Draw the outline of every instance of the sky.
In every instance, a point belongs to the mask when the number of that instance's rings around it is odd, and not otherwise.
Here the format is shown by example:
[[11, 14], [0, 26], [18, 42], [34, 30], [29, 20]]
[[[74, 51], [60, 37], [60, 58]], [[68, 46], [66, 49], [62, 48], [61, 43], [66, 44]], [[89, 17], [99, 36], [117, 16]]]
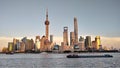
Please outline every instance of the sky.
[[[119, 44], [120, 45], [120, 22], [120, 0], [0, 0], [0, 45], [4, 46], [4, 43], [2, 42], [10, 41], [10, 39], [15, 38], [28, 36], [26, 37], [34, 37], [38, 35], [42, 36], [45, 35], [45, 24], [44, 24], [46, 17], [46, 9], [48, 9], [48, 18], [50, 22], [50, 34], [54, 35], [55, 39], [54, 38], [55, 42], [57, 40], [62, 42], [63, 32], [63, 28], [64, 26], [68, 26], [68, 31], [70, 32], [74, 30], [74, 17], [77, 17], [78, 26], [78, 30], [79, 36], [85, 36], [89, 35], [94, 37], [93, 38], [98, 35], [99, 35], [104, 38], [103, 44], [113, 46], [115, 45], [120, 48]], [[107, 44], [105, 42], [105, 41], [109, 43]], [[117, 41], [116, 39], [117, 37]]]

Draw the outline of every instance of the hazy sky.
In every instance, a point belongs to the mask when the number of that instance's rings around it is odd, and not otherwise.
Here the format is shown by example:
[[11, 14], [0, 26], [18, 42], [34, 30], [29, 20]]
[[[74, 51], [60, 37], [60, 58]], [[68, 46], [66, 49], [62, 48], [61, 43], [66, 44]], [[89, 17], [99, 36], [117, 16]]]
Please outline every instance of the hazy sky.
[[97, 35], [111, 37], [120, 37], [120, 0], [0, 0], [0, 36], [14, 37], [34, 36], [39, 35], [41, 36], [45, 34], [45, 27], [44, 23], [46, 18], [45, 19], [46, 14], [46, 10], [48, 7], [48, 13], [50, 24], [50, 34], [52, 34], [55, 36], [62, 36], [63, 34], [63, 28], [64, 26], [68, 26], [69, 32], [72, 31], [73, 31], [74, 26], [73, 28], [74, 17], [77, 17], [79, 30], [79, 35]]

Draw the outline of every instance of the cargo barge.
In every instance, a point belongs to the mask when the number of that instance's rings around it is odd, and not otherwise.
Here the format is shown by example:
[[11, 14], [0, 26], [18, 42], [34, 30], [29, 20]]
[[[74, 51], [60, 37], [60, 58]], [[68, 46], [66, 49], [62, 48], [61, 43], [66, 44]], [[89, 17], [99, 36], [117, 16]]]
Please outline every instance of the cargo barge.
[[102, 55], [76, 55], [72, 54], [74, 55], [68, 55], [65, 57], [70, 58], [112, 58], [113, 56], [108, 54]]

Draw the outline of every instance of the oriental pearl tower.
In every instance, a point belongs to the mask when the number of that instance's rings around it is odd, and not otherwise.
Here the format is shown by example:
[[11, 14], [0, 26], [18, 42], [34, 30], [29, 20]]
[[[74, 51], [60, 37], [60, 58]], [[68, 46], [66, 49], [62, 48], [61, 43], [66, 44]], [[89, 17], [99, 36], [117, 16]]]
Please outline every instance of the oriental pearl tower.
[[49, 27], [48, 14], [48, 10], [47, 8], [46, 15], [45, 27], [46, 25], [45, 30], [46, 28], [45, 32], [46, 34], [46, 39], [50, 39], [48, 38], [49, 36]]

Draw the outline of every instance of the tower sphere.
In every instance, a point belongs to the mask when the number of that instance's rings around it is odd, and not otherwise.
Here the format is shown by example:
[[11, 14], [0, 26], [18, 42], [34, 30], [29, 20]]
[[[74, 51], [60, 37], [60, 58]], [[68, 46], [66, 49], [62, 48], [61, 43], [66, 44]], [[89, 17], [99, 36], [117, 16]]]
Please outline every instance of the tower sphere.
[[47, 19], [45, 22], [45, 25], [49, 25], [49, 21]]

